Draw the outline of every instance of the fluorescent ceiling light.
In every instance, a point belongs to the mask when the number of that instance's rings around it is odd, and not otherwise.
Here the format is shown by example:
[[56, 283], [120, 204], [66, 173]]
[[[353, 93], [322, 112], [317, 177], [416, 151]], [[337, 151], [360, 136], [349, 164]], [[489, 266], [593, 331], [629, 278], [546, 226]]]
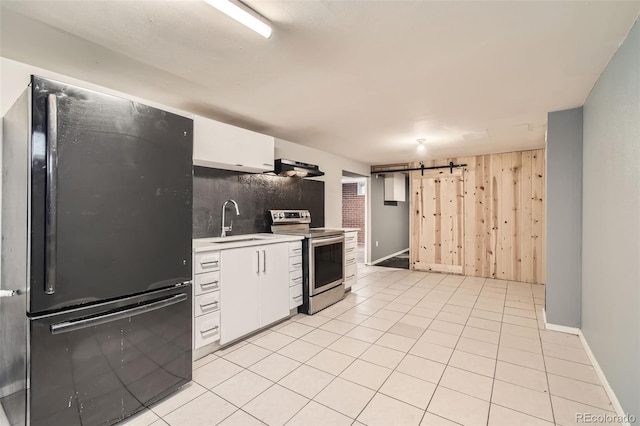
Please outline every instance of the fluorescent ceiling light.
[[272, 29], [269, 22], [257, 13], [244, 4], [236, 0], [206, 0], [204, 1], [230, 17], [266, 38], [270, 38], [272, 33]]

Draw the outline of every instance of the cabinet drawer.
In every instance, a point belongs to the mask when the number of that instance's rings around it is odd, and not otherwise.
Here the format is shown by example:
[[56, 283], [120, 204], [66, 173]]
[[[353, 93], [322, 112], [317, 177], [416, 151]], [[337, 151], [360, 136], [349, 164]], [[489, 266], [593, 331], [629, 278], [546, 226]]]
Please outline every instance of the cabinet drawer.
[[220, 306], [220, 291], [215, 291], [215, 292], [203, 294], [195, 297], [194, 316], [197, 317], [219, 310]]
[[297, 285], [302, 285], [303, 282], [302, 271], [301, 269], [296, 271], [290, 272], [290, 287]]
[[347, 245], [351, 243], [356, 243], [357, 245], [357, 232], [346, 232], [345, 235], [345, 242]]
[[194, 292], [196, 296], [197, 295], [219, 290], [220, 288], [220, 271], [213, 272], [201, 274], [195, 276]]
[[194, 347], [197, 349], [205, 345], [218, 341], [220, 337], [220, 318], [219, 311], [211, 313], [195, 318], [194, 333]]
[[351, 288], [356, 282], [356, 280], [355, 275], [353, 278], [345, 280], [344, 283], [345, 290], [347, 290]]
[[220, 251], [212, 252], [197, 253], [195, 257], [195, 264], [194, 266], [196, 274], [218, 270], [220, 266]]
[[292, 309], [298, 306], [302, 305], [303, 300], [302, 289], [302, 285], [300, 284], [301, 285], [297, 285], [290, 287], [290, 309]]
[[347, 258], [355, 256], [357, 256], [357, 244], [354, 244], [350, 246], [349, 245], [345, 246], [345, 257]]
[[302, 246], [301, 242], [291, 242], [293, 243], [289, 243], [289, 255], [292, 256], [298, 256], [302, 255]]
[[356, 279], [357, 273], [357, 265], [350, 265], [345, 268], [345, 280]]
[[350, 255], [345, 257], [345, 267], [347, 267], [347, 268], [351, 266], [357, 265], [357, 255], [353, 254], [355, 255]]
[[302, 270], [302, 256], [295, 256], [289, 258], [290, 269], [288, 269], [292, 272], [295, 271]]

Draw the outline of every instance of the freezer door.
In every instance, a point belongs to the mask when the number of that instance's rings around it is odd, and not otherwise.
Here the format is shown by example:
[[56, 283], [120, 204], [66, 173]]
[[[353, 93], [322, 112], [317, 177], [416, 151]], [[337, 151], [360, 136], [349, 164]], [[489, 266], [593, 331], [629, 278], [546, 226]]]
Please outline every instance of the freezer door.
[[98, 93], [34, 76], [32, 80], [32, 105], [31, 212], [30, 313], [41, 313], [72, 306], [141, 293], [191, 280], [192, 190], [192, 120], [128, 100]]
[[191, 285], [179, 288], [152, 292], [144, 296], [133, 297], [119, 302], [74, 310], [70, 313], [51, 315], [30, 320], [30, 366], [29, 413], [32, 426], [56, 424], [70, 426], [111, 425], [168, 395], [180, 386], [190, 381], [192, 368]]

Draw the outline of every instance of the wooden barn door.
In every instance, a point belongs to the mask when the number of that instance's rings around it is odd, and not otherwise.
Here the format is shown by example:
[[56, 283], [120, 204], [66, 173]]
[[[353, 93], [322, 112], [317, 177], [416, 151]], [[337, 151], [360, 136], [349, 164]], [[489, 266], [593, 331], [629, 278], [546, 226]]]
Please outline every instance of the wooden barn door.
[[411, 270], [433, 271], [463, 274], [464, 256], [464, 184], [463, 169], [457, 168], [451, 173], [448, 169], [425, 171], [424, 176], [419, 172], [412, 172], [411, 185], [411, 206], [413, 217], [411, 221], [411, 240], [410, 244]]

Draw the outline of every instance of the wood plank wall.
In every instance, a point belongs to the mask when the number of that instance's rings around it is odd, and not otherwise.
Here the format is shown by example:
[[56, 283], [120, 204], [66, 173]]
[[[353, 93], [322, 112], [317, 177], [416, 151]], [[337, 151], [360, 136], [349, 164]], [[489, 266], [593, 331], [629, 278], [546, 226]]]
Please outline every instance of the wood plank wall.
[[409, 202], [413, 204], [411, 222], [413, 222], [410, 246], [414, 248], [411, 252], [410, 258], [411, 265], [418, 270], [448, 272], [462, 274], [464, 269], [464, 174], [462, 169], [456, 168], [451, 174], [449, 170], [426, 170], [423, 176], [419, 173], [414, 173], [410, 181], [412, 198]]
[[[545, 202], [544, 150], [529, 151], [425, 161], [424, 167], [446, 165], [450, 162], [467, 164], [464, 174], [464, 274], [467, 275], [543, 284], [545, 280], [544, 222]], [[411, 253], [417, 252], [416, 241], [411, 238]], [[411, 183], [420, 175], [420, 171], [413, 171], [411, 175]], [[415, 232], [417, 224], [411, 223], [411, 231]], [[409, 167], [419, 167], [419, 163], [411, 163]], [[411, 202], [416, 198], [412, 187]], [[417, 215], [410, 214], [412, 223]], [[417, 206], [411, 205], [411, 209], [415, 213]]]

